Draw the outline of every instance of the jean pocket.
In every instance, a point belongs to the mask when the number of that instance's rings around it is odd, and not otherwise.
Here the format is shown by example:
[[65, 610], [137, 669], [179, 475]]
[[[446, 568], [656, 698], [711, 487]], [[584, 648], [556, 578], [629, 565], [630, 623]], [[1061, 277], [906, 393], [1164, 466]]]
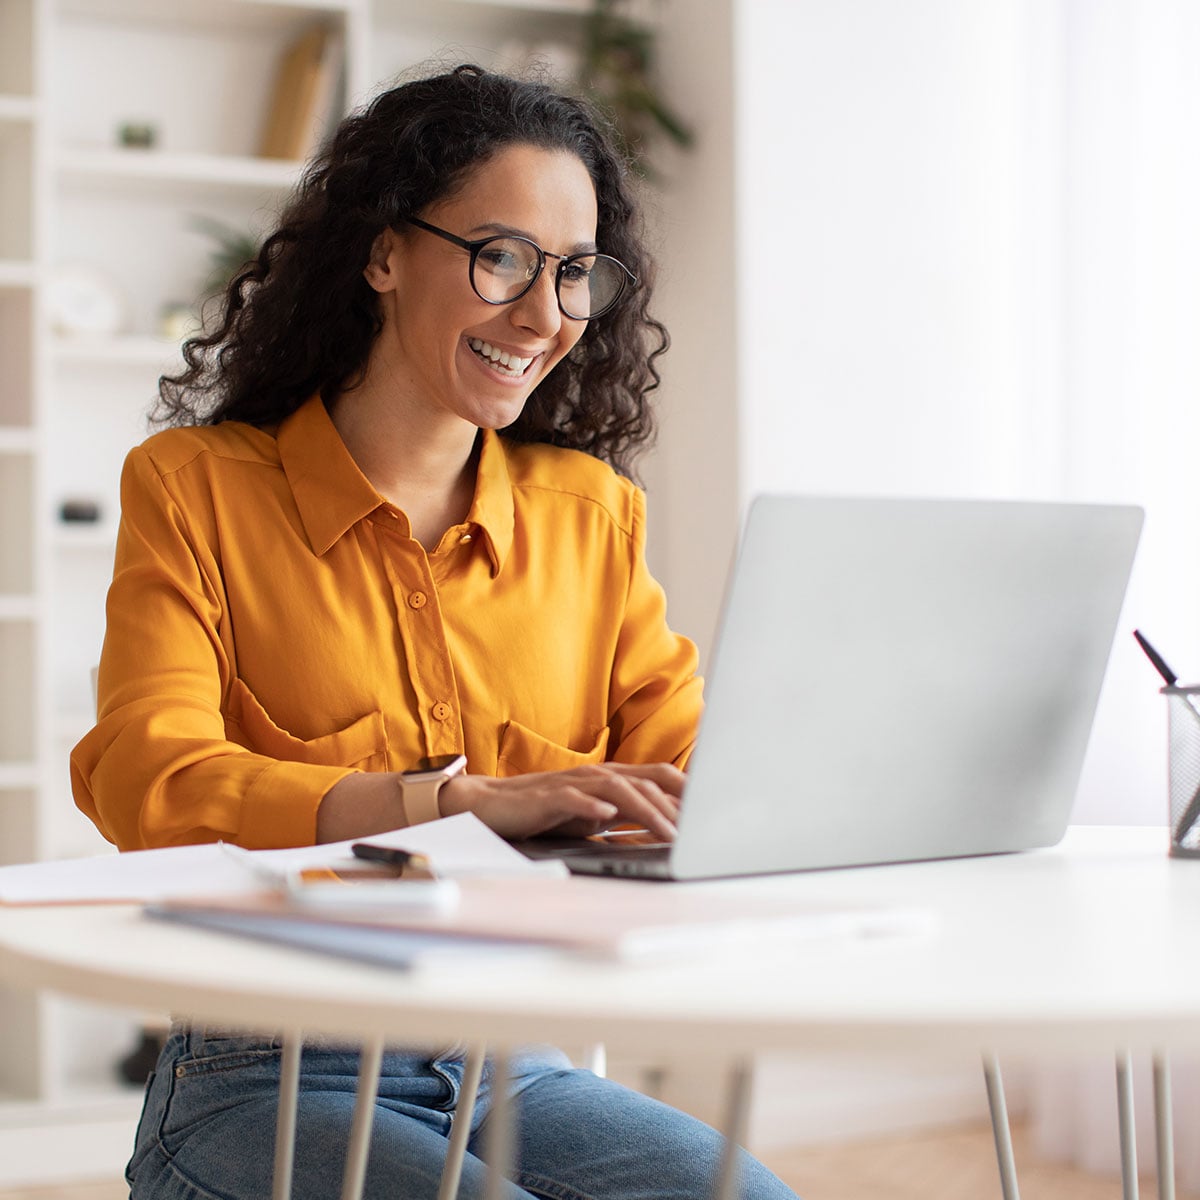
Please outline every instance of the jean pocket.
[[260, 1046], [256, 1048], [251, 1046], [221, 1050], [214, 1047], [212, 1052], [176, 1063], [175, 1074], [177, 1079], [193, 1078], [201, 1075], [269, 1064], [279, 1059], [280, 1052], [277, 1048]]
[[172, 1065], [159, 1128], [159, 1139], [170, 1154], [174, 1152], [192, 1130], [242, 1104], [262, 1100], [276, 1106], [281, 1072], [281, 1051], [268, 1040], [232, 1038], [205, 1041], [199, 1053], [180, 1056]]

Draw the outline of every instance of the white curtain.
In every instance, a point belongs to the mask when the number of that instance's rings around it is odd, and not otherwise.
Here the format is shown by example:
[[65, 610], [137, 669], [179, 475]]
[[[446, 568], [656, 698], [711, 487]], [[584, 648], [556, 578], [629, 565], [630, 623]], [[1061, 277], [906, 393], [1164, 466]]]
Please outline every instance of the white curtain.
[[[1057, 169], [1048, 158], [1030, 158], [1027, 194], [1058, 233], [1058, 269], [1048, 272], [1062, 314], [1058, 350], [1047, 351], [1041, 363], [1062, 382], [1052, 418], [1059, 422], [1061, 489], [1065, 498], [1126, 500], [1144, 505], [1148, 518], [1124, 623], [1140, 625], [1184, 680], [1200, 679], [1200, 347], [1200, 71], [1200, 6], [1193, 0], [1061, 0], [1028, 9], [1031, 145], [1038, 145], [1040, 121], [1056, 124], [1061, 148]], [[1165, 821], [1165, 716], [1154, 673], [1132, 648], [1126, 628], [1120, 630], [1074, 819], [1133, 823]], [[1114, 1063], [1112, 1057], [1068, 1066], [1039, 1066], [1031, 1073], [1027, 1103], [1040, 1153], [1095, 1170], [1118, 1170]], [[1185, 1187], [1200, 1188], [1200, 1063], [1173, 1063], [1178, 1181]], [[1153, 1110], [1149, 1060], [1134, 1059], [1139, 1161], [1153, 1167]], [[1114, 948], [1137, 971], [1136, 947]], [[1055, 393], [1053, 376], [1042, 380], [1044, 395]], [[1058, 213], [1046, 213], [1046, 200], [1058, 202]]]

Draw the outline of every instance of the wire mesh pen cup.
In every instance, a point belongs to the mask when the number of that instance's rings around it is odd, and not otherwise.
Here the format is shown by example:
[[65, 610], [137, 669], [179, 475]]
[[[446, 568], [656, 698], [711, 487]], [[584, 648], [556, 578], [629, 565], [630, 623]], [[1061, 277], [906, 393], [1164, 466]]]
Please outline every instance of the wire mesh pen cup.
[[1170, 856], [1200, 858], [1200, 685], [1163, 687], [1160, 692], [1167, 697], [1168, 713], [1168, 753]]

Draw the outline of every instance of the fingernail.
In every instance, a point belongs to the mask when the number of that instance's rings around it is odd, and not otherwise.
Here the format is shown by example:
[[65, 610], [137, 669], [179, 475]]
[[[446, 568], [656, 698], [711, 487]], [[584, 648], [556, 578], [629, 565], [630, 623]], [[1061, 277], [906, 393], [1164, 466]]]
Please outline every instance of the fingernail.
[[618, 810], [616, 806], [607, 802], [601, 802], [601, 816], [604, 818], [609, 818], [617, 815]]

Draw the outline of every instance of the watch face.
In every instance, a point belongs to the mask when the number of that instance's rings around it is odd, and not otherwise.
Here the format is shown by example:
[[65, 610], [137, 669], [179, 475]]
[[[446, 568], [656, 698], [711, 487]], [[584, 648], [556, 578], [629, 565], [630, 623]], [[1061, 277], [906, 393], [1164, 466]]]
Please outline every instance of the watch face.
[[424, 777], [440, 778], [451, 776], [465, 769], [466, 763], [465, 755], [457, 754], [427, 757], [420, 760], [416, 768], [400, 772], [405, 779], [418, 781]]
[[462, 755], [451, 754], [422, 758], [416, 769], [421, 772], [438, 772], [446, 770], [455, 765]]

